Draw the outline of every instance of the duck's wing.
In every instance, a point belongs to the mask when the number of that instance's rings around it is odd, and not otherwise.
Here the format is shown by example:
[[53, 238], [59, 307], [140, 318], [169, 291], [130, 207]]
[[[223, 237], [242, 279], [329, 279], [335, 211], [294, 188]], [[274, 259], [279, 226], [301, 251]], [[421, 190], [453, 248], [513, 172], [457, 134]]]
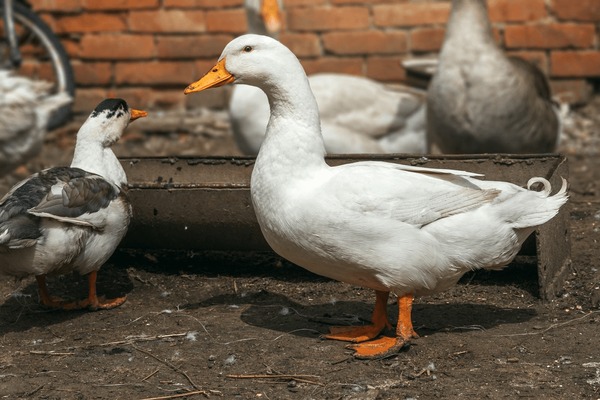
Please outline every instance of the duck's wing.
[[106, 224], [106, 215], [100, 211], [106, 209], [120, 194], [119, 188], [98, 175], [89, 173], [77, 168], [65, 168], [58, 171], [48, 170], [48, 178], [55, 180], [47, 189], [46, 195], [41, 198], [38, 204], [28, 210], [29, 214], [39, 217], [52, 218], [67, 223], [92, 227], [100, 230]]
[[477, 180], [471, 178], [479, 175], [463, 171], [443, 169], [434, 169], [376, 162], [360, 162], [335, 167], [334, 177], [326, 183], [330, 194], [336, 199], [336, 203], [349, 211], [378, 218], [392, 219], [420, 227], [450, 216], [466, 212], [480, 207], [494, 200], [501, 191], [495, 188], [483, 189], [477, 185]]
[[89, 226], [100, 230], [104, 226], [106, 219], [106, 214], [102, 212], [110, 203], [118, 197], [120, 192], [119, 188], [100, 177], [77, 168], [59, 167], [45, 170], [32, 176], [16, 185], [0, 200], [0, 249], [12, 249], [33, 246], [42, 234], [41, 229], [41, 218], [50, 218], [70, 224]]

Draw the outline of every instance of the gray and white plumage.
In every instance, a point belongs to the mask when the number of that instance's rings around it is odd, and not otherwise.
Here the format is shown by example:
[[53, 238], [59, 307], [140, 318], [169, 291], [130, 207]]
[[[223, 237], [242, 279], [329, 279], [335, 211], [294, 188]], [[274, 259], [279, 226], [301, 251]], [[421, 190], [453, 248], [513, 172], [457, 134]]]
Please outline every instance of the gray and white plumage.
[[[0, 201], [0, 273], [21, 278], [31, 275], [39, 277], [76, 271], [83, 275], [97, 272], [112, 254], [125, 234], [132, 214], [131, 206], [126, 194], [126, 176], [120, 163], [110, 148], [120, 137], [137, 110], [130, 110], [126, 102], [120, 99], [107, 99], [99, 104], [79, 130], [72, 165], [68, 167], [56, 167], [47, 169], [35, 174], [14, 186]], [[46, 305], [59, 306], [53, 303], [42, 295], [42, 300]], [[102, 304], [84, 304], [91, 307], [102, 307]], [[45, 283], [40, 285], [40, 292], [45, 291]], [[93, 291], [95, 295], [95, 274]]]
[[71, 101], [71, 97], [65, 92], [50, 95], [51, 83], [43, 81], [33, 80], [29, 78], [15, 75], [6, 70], [0, 70], [0, 176], [4, 175], [38, 154], [42, 147], [44, 138], [46, 134], [48, 121], [53, 112]]
[[427, 104], [427, 137], [429, 149], [436, 148], [443, 153], [538, 153], [555, 151], [561, 126], [557, 107], [551, 97], [548, 81], [542, 72], [534, 65], [522, 59], [507, 56], [494, 40], [485, 0], [452, 0], [452, 9], [439, 59], [439, 64], [428, 89]]
[[[426, 149], [425, 132], [425, 92], [398, 85], [394, 86], [383, 84], [369, 78], [337, 73], [322, 73], [309, 76], [311, 89], [318, 103], [324, 141], [328, 153], [424, 153]], [[239, 148], [246, 154], [256, 155], [264, 138], [270, 113], [267, 98], [262, 91], [252, 86], [238, 85], [233, 88], [229, 104], [229, 111], [234, 137]], [[277, 33], [267, 29], [261, 15], [260, 7], [263, 0], [245, 0], [249, 32], [277, 37]]]

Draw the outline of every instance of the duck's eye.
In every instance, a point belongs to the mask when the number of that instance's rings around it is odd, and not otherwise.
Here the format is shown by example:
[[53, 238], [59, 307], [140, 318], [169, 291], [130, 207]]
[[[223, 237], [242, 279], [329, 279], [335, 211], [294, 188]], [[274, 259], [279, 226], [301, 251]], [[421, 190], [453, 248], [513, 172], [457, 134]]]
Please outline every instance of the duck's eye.
[[254, 49], [250, 46], [245, 46], [243, 50], [245, 52], [250, 52]]

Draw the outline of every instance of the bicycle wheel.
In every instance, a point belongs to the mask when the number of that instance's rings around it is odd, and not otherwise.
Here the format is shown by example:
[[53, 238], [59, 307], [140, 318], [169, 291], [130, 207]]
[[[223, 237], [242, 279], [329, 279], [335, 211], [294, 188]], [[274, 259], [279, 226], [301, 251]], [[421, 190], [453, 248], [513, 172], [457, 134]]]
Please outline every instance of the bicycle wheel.
[[[74, 98], [75, 88], [74, 75], [67, 54], [59, 40], [46, 23], [31, 10], [26, 4], [16, 1], [13, 5], [15, 29], [22, 58], [22, 63], [15, 71], [15, 73], [35, 79], [45, 80], [53, 83], [53, 92], [67, 91]], [[55, 111], [49, 120], [48, 129], [58, 127], [67, 121], [71, 112], [71, 105], [69, 104]], [[5, 37], [3, 24], [0, 18], [0, 61], [11, 68], [8, 57], [9, 49]], [[0, 8], [5, 4], [0, 1]]]

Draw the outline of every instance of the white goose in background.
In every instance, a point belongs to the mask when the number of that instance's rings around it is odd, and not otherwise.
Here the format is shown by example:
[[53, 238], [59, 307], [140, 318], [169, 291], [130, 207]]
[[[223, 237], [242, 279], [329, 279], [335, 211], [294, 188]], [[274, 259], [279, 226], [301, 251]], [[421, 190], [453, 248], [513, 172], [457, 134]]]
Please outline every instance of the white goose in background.
[[[130, 121], [146, 115], [143, 111], [130, 109], [125, 101], [120, 99], [107, 99], [99, 104], [79, 130], [73, 160], [70, 167], [53, 167], [37, 173], [15, 185], [0, 201], [0, 274], [22, 278], [32, 275], [36, 276], [41, 302], [47, 307], [65, 309], [88, 308], [92, 309], [116, 307], [125, 301], [125, 297], [108, 300], [96, 297], [96, 273], [112, 254], [127, 231], [131, 215], [131, 206], [125, 192], [127, 180], [123, 168], [110, 147], [119, 139]], [[68, 302], [49, 296], [46, 284], [46, 275], [65, 274], [73, 271], [88, 275], [89, 292], [88, 298], [80, 301]]]
[[552, 101], [548, 81], [542, 72], [534, 65], [519, 58], [507, 57], [495, 42], [488, 16], [486, 0], [452, 0], [452, 8], [437, 69], [429, 86], [427, 100], [427, 137], [430, 150], [434, 147], [443, 153], [538, 153], [555, 151], [561, 128], [558, 106]]
[[[425, 92], [400, 86], [385, 85], [368, 78], [344, 74], [322, 73], [309, 76], [309, 81], [319, 107], [323, 135], [327, 153], [424, 153], [426, 149], [425, 134]], [[239, 147], [245, 154], [256, 155], [264, 138], [269, 115], [269, 105], [266, 97], [262, 91], [252, 86], [238, 85], [233, 88], [229, 104], [229, 111], [234, 137]], [[245, 0], [249, 32], [276, 37], [281, 25], [281, 3], [277, 0]]]
[[[289, 49], [272, 38], [249, 34], [235, 39], [226, 46], [216, 65], [202, 78], [185, 89], [186, 94], [229, 83], [253, 85], [264, 90], [269, 100], [271, 112], [266, 136], [254, 165], [251, 180], [252, 203], [263, 234], [270, 246], [281, 256], [317, 274], [376, 290], [376, 303], [371, 326], [332, 328], [326, 338], [360, 343], [352, 345], [357, 357], [377, 357], [397, 351], [416, 335], [411, 322], [412, 297], [438, 292], [452, 286], [467, 271], [484, 268], [501, 269], [515, 257], [523, 242], [533, 230], [553, 217], [567, 200], [566, 180], [556, 195], [550, 196], [550, 183], [542, 178], [532, 178], [527, 186], [540, 181], [544, 188], [541, 192], [525, 189], [510, 183], [475, 179], [476, 174], [460, 171], [413, 167], [384, 162], [359, 162], [331, 167], [324, 162], [325, 149], [320, 129], [319, 111], [307, 78], [299, 61]], [[374, 339], [390, 325], [386, 305], [390, 291], [399, 297], [399, 319], [395, 336]]]
[[71, 101], [70, 96], [64, 92], [53, 95], [49, 95], [51, 83], [43, 81], [36, 81], [25, 77], [17, 76], [6, 70], [0, 70], [0, 176], [3, 176], [39, 153], [42, 147], [47, 127], [48, 120], [53, 112]]

